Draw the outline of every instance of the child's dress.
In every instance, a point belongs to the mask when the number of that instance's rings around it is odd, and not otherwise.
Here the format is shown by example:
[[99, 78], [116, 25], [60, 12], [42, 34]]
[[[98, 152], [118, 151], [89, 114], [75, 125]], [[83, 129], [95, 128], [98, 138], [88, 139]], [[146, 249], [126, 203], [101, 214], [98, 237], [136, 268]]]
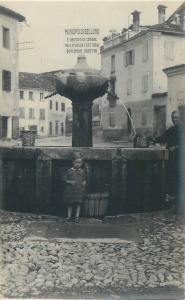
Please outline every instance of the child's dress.
[[85, 185], [82, 183], [86, 181], [85, 170], [80, 168], [81, 169], [78, 169], [70, 168], [64, 177], [64, 181], [68, 180], [73, 181], [75, 181], [75, 184], [73, 185], [66, 182], [66, 186], [64, 195], [64, 199], [65, 203], [69, 204], [80, 204], [84, 201], [85, 197]]

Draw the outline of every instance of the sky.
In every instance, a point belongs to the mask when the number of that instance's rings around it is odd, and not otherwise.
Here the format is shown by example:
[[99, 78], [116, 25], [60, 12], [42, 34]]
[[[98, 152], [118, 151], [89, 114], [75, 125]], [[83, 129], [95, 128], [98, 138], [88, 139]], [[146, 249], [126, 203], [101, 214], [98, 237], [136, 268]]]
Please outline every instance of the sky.
[[[0, 1], [0, 4], [7, 7], [25, 16], [27, 24], [23, 24], [19, 29], [19, 43], [30, 42], [34, 42], [30, 44], [33, 49], [19, 50], [19, 67], [20, 71], [37, 73], [60, 69], [70, 68], [74, 66], [77, 58], [77, 54], [67, 54], [64, 45], [66, 41], [65, 28], [99, 28], [100, 32], [98, 36], [99, 41], [102, 45], [102, 38], [109, 34], [109, 30], [116, 29], [119, 33], [124, 27], [128, 27], [128, 23], [132, 25], [132, 13], [135, 9], [141, 12], [140, 21], [140, 25], [152, 25], [158, 23], [157, 5], [162, 4], [167, 6], [166, 13], [166, 19], [181, 5], [182, 1], [118, 1], [56, 1], [26, 1], [22, 0], [12, 1]], [[95, 68], [100, 69], [101, 63], [101, 59], [100, 54], [86, 54], [89, 66]], [[29, 44], [19, 44], [19, 48], [29, 48]]]

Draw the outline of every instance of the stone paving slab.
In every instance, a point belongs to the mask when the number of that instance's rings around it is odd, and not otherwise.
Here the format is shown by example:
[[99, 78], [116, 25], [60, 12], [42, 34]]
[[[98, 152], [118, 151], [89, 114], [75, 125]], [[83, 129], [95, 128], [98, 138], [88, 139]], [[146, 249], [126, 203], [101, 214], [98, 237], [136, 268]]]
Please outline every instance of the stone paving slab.
[[38, 221], [40, 222], [34, 222], [30, 224], [28, 230], [27, 237], [40, 237], [49, 239], [53, 239], [57, 238], [62, 239], [75, 239], [73, 240], [80, 239], [102, 239], [104, 240], [109, 239], [109, 243], [111, 239], [117, 240], [116, 239], [122, 240], [140, 242], [139, 234], [137, 230], [133, 225], [117, 224], [106, 224], [102, 223], [98, 224], [84, 224], [66, 223], [48, 222], [44, 222]]

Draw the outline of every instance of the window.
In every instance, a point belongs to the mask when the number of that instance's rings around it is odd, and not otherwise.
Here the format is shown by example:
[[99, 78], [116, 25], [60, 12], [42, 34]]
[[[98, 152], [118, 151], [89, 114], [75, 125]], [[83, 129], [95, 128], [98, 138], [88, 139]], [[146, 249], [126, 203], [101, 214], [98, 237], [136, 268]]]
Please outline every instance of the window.
[[33, 100], [33, 92], [29, 91], [29, 100]]
[[143, 44], [143, 48], [142, 51], [143, 49], [142, 54], [143, 58], [142, 56], [143, 63], [144, 62], [148, 60], [148, 44], [147, 42], [144, 46]]
[[65, 103], [61, 103], [61, 111], [65, 111]]
[[24, 98], [24, 91], [20, 91], [20, 99], [23, 100]]
[[58, 121], [56, 121], [55, 124], [55, 135], [58, 135]]
[[45, 120], [45, 109], [40, 109], [40, 115], [39, 119], [41, 120]]
[[21, 118], [25, 118], [25, 108], [21, 107], [19, 109], [19, 117]]
[[134, 65], [134, 59], [135, 55], [134, 50], [130, 50], [126, 52], [126, 55], [125, 66], [132, 65]]
[[133, 80], [129, 79], [127, 81], [127, 95], [131, 95], [132, 93], [132, 81]]
[[52, 135], [53, 125], [51, 121], [49, 124], [49, 134]]
[[58, 102], [56, 102], [56, 110], [58, 110]]
[[50, 110], [52, 110], [52, 100], [50, 100]]
[[64, 125], [65, 124], [61, 123], [61, 135], [65, 134], [64, 133]]
[[3, 47], [7, 49], [11, 48], [10, 47], [10, 30], [8, 28], [4, 27], [2, 28], [3, 32]]
[[164, 56], [166, 60], [174, 60], [174, 42], [165, 42], [164, 45]]
[[100, 105], [98, 104], [94, 104], [93, 107], [93, 114], [95, 115], [99, 115], [100, 113]]
[[115, 55], [112, 55], [111, 58], [111, 71], [115, 71]]
[[2, 90], [10, 92], [8, 91], [11, 91], [11, 72], [9, 71], [3, 70], [2, 73]]
[[35, 115], [34, 117], [35, 112], [33, 108], [29, 108], [29, 119], [35, 119]]
[[44, 93], [40, 93], [40, 100], [43, 100], [44, 98]]
[[143, 77], [142, 75], [142, 92], [145, 93], [148, 91], [148, 75], [144, 75]]
[[111, 112], [109, 115], [109, 124], [112, 128], [113, 127], [116, 125], [115, 118], [115, 114]]

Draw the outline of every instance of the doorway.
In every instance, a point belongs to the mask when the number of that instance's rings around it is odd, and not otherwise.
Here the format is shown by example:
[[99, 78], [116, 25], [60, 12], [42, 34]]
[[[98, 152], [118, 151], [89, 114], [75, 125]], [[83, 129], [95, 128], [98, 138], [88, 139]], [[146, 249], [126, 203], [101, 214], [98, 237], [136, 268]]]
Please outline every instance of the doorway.
[[166, 128], [166, 107], [164, 104], [163, 106], [157, 105], [158, 106], [154, 106], [154, 124], [153, 122], [154, 128], [154, 134], [158, 136], [159, 136], [165, 132]]
[[8, 130], [8, 117], [3, 116], [2, 119], [2, 138], [7, 138]]

